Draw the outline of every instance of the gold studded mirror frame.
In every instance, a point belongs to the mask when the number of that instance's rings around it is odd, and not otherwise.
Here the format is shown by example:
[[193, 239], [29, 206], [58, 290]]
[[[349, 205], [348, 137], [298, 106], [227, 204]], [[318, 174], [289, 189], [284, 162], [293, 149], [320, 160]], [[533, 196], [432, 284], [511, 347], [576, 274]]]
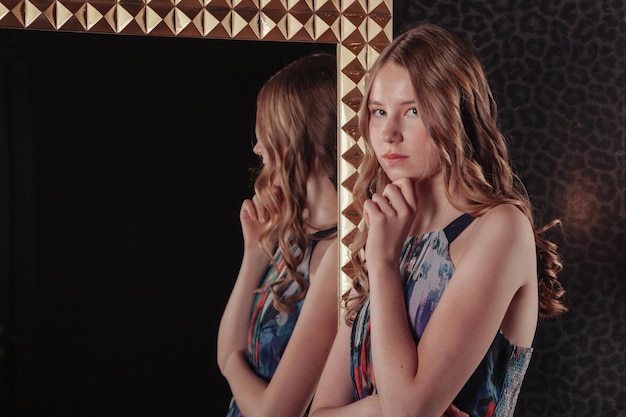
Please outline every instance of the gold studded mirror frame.
[[357, 111], [361, 102], [366, 72], [382, 50], [392, 39], [392, 0], [0, 0], [0, 28], [24, 29], [150, 36], [164, 36], [225, 39], [306, 42], [336, 44], [338, 63], [338, 104], [339, 199], [340, 203], [339, 232], [341, 237], [340, 254], [340, 292], [346, 291], [350, 286], [347, 246], [347, 242], [360, 220], [352, 207], [351, 190], [362, 155], [360, 139], [357, 126]]

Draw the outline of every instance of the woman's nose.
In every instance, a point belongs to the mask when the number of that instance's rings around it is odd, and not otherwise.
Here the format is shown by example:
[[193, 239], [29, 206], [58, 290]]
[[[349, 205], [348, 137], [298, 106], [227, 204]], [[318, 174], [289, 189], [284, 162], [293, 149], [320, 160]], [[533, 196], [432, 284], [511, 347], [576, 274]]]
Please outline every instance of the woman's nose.
[[397, 122], [391, 118], [388, 118], [385, 122], [381, 130], [381, 137], [384, 142], [389, 143], [397, 142], [402, 140], [402, 138], [398, 126]]
[[253, 151], [256, 155], [261, 156], [262, 156], [265, 151], [265, 149], [261, 143], [259, 142], [261, 141], [257, 141], [254, 145], [253, 147]]

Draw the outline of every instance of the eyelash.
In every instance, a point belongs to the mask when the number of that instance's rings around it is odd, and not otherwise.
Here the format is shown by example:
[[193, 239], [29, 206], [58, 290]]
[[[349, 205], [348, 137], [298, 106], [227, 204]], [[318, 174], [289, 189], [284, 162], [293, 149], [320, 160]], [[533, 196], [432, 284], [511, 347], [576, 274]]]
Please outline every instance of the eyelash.
[[[372, 115], [383, 116], [381, 115], [386, 115], [386, 113], [384, 110], [380, 109], [373, 109], [369, 111]], [[417, 109], [415, 108], [410, 108], [407, 113], [410, 112], [412, 116], [413, 115], [417, 116], [418, 114]]]

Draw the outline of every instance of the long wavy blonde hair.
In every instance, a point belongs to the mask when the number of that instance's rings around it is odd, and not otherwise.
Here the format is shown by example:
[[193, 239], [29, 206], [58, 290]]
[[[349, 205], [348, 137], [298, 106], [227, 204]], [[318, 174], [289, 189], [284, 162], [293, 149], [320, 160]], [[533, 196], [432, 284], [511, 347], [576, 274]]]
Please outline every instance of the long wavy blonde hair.
[[[280, 311], [291, 311], [290, 304], [304, 297], [308, 288], [307, 283], [297, 269], [304, 255], [306, 239], [316, 237], [306, 234], [305, 206], [307, 194], [307, 180], [312, 172], [316, 172], [327, 176], [336, 188], [337, 174], [337, 71], [336, 57], [326, 53], [315, 53], [294, 61], [271, 77], [262, 87], [257, 97], [256, 124], [256, 135], [267, 151], [267, 160], [257, 169], [254, 190], [261, 202], [269, 212], [269, 221], [261, 239], [261, 246], [272, 260], [275, 249], [272, 236], [276, 234], [287, 272], [286, 278], [272, 283], [269, 289], [275, 294], [274, 305]], [[283, 296], [284, 291], [294, 280], [299, 286], [299, 291], [289, 296]], [[282, 192], [278, 196], [273, 190], [278, 186]]]
[[[540, 228], [535, 227], [532, 207], [524, 185], [511, 168], [506, 141], [497, 124], [497, 107], [482, 67], [470, 45], [454, 33], [433, 24], [423, 24], [400, 35], [384, 50], [370, 71], [359, 116], [359, 130], [366, 144], [364, 155], [353, 190], [354, 206], [362, 216], [363, 202], [377, 192], [381, 192], [390, 181], [379, 165], [371, 147], [368, 135], [369, 114], [367, 105], [373, 80], [383, 64], [390, 62], [407, 70], [411, 79], [419, 113], [440, 155], [446, 195], [455, 208], [476, 217], [499, 204], [512, 204], [525, 214], [533, 226], [537, 253], [540, 302], [540, 314], [544, 317], [555, 316], [567, 310], [561, 301], [564, 291], [556, 276], [563, 268], [555, 244], [542, 237], [543, 232], [561, 223], [557, 219]], [[351, 325], [358, 310], [368, 297], [369, 283], [363, 257], [368, 230], [367, 225], [362, 221], [350, 245], [353, 292], [342, 293], [342, 303], [347, 308], [346, 321]], [[457, 200], [452, 198], [451, 188], [463, 198]], [[470, 203], [460, 204], [464, 200]]]

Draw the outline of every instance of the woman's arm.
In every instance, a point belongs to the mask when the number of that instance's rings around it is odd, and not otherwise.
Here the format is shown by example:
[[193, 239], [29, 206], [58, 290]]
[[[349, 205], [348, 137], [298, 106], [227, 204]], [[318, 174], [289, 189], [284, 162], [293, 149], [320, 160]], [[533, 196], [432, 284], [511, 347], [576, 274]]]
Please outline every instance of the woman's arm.
[[378, 417], [383, 416], [377, 396], [371, 396], [355, 403], [354, 398], [350, 366], [350, 344], [352, 328], [347, 325], [341, 317], [338, 331], [319, 383], [311, 408], [309, 417]]
[[269, 383], [260, 378], [251, 370], [246, 361], [244, 352], [239, 352], [229, 358], [223, 371], [239, 408], [246, 417], [264, 416], [277, 417], [291, 417], [303, 415], [312, 398], [337, 329], [337, 308], [338, 304], [337, 283], [337, 241], [333, 240], [327, 247], [314, 274], [310, 276], [310, 285], [299, 317], [291, 337], [274, 375]]
[[240, 270], [221, 319], [218, 332], [217, 347], [217, 363], [222, 373], [231, 354], [245, 350], [247, 346], [247, 336], [254, 293], [258, 287], [263, 274], [269, 265], [270, 260], [259, 245], [259, 237], [264, 227], [266, 212], [254, 197], [244, 201], [241, 206], [240, 215], [244, 244], [244, 252]]
[[[378, 395], [373, 395], [355, 402], [350, 372], [350, 342], [352, 329], [341, 319], [337, 335], [334, 342], [323, 372], [310, 410], [309, 417], [379, 417], [383, 416]], [[468, 414], [464, 413], [451, 404], [442, 417], [468, 417]]]
[[530, 224], [524, 215], [512, 206], [498, 206], [475, 221], [466, 246], [454, 274], [432, 316], [416, 348], [408, 326], [403, 292], [397, 269], [384, 262], [374, 262], [369, 272], [371, 294], [370, 301], [372, 353], [379, 396], [384, 415], [398, 417], [406, 416], [437, 417], [442, 415], [474, 371], [484, 356], [498, 331], [514, 296], [525, 285], [536, 285], [535, 254], [534, 238]]
[[257, 253], [245, 252], [237, 279], [228, 300], [220, 322], [217, 341], [217, 361], [220, 371], [224, 374], [226, 364], [232, 354], [247, 350], [247, 334], [250, 321], [251, 308], [255, 292], [259, 285], [260, 278], [269, 265], [269, 259], [266, 254], [259, 250]]

